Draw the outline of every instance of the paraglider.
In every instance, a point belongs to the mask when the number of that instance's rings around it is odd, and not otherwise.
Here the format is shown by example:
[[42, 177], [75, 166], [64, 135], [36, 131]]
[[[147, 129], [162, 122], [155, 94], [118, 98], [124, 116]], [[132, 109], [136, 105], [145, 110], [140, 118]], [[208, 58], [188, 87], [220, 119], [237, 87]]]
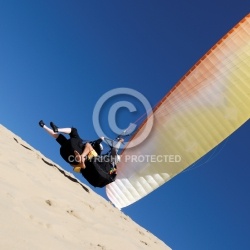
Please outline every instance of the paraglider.
[[[60, 154], [64, 160], [72, 166], [74, 171], [81, 174], [92, 186], [101, 188], [110, 183], [114, 181], [116, 177], [116, 165], [120, 158], [119, 157], [118, 152], [120, 145], [123, 141], [121, 137], [115, 145], [110, 145], [110, 150], [107, 154], [103, 155], [101, 154], [102, 148], [101, 142], [105, 139], [104, 137], [91, 142], [84, 142], [79, 135], [77, 129], [73, 127], [71, 128], [60, 128], [56, 126], [53, 122], [50, 122], [51, 129], [40, 119], [39, 124], [40, 128], [41, 127], [52, 137], [60, 144]], [[70, 138], [67, 139], [63, 134], [67, 134]]]
[[[128, 143], [122, 154], [121, 161], [118, 165], [116, 181], [106, 186], [106, 193], [111, 202], [118, 208], [122, 208], [132, 204], [150, 193], [187, 168], [223, 141], [248, 120], [250, 116], [250, 13], [232, 29], [201, 58], [159, 103], [154, 109], [152, 115], [148, 117]], [[140, 136], [147, 123], [152, 119], [154, 120], [153, 128], [148, 138], [138, 146], [133, 147], [133, 141]], [[174, 161], [156, 159], [158, 158], [165, 159], [164, 156], [173, 156], [179, 159]], [[155, 160], [149, 159], [148, 155], [154, 157]]]

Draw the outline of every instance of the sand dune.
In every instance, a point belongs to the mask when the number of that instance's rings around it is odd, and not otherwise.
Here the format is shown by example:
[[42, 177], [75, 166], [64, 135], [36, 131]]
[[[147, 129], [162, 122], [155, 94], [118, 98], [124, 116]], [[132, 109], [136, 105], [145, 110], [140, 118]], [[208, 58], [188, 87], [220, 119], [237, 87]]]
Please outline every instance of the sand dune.
[[89, 187], [77, 180], [75, 176], [65, 171], [59, 166], [7, 129], [0, 124], [0, 165], [1, 169], [0, 180], [0, 206], [1, 210], [0, 217], [0, 249], [5, 250], [60, 250], [97, 249], [101, 250], [134, 249], [170, 249], [167, 245], [149, 232], [137, 224], [122, 212], [115, 208], [107, 201], [96, 193]]

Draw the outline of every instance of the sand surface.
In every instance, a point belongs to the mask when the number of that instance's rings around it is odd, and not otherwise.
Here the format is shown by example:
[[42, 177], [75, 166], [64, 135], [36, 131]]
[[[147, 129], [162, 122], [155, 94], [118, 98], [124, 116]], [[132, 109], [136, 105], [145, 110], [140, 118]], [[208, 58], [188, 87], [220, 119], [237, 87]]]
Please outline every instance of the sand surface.
[[86, 250], [91, 249], [108, 250], [159, 249], [170, 249], [166, 244], [136, 223], [102, 197], [96, 194], [93, 190], [91, 186], [87, 186], [79, 181], [74, 175], [65, 171], [60, 167], [6, 128], [0, 125], [0, 165], [1, 169], [0, 180], [0, 221], [1, 225], [0, 230], [0, 250]]

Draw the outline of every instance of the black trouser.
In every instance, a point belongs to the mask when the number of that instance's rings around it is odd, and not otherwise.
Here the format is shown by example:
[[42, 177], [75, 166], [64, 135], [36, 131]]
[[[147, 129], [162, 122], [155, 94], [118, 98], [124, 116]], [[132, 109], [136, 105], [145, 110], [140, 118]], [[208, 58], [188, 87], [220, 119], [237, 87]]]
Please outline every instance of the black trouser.
[[70, 164], [76, 165], [79, 163], [75, 160], [75, 156], [74, 152], [75, 150], [80, 154], [82, 153], [85, 146], [85, 145], [79, 135], [76, 128], [72, 128], [72, 130], [70, 134], [69, 133], [70, 139], [67, 139], [64, 135], [60, 134], [56, 140], [61, 146], [60, 151], [60, 153], [63, 159]]
[[[69, 140], [64, 136], [65, 135], [59, 134], [58, 138], [56, 140], [61, 146], [67, 142]], [[76, 128], [72, 128], [70, 135], [69, 133], [70, 138], [76, 138], [82, 140], [79, 135]]]

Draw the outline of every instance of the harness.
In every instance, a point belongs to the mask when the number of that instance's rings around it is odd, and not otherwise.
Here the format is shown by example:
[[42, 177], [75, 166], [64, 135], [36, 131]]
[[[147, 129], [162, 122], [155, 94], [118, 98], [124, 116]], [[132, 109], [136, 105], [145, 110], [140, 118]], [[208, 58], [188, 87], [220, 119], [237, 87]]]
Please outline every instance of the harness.
[[[117, 174], [116, 162], [117, 164], [117, 158], [113, 158], [117, 156], [117, 152], [118, 148], [115, 148], [114, 142], [116, 141], [106, 138], [105, 137], [105, 142], [109, 145], [110, 149], [106, 154], [100, 155], [101, 152], [99, 143], [95, 143], [99, 141], [88, 142], [93, 146], [91, 147], [95, 148], [91, 151], [90, 151], [86, 158], [87, 158], [85, 162], [86, 168], [82, 168], [78, 166], [74, 166], [74, 171], [82, 174], [83, 176], [92, 186], [97, 187], [103, 187], [112, 182], [116, 180], [115, 179]], [[116, 150], [115, 153], [111, 150]]]

